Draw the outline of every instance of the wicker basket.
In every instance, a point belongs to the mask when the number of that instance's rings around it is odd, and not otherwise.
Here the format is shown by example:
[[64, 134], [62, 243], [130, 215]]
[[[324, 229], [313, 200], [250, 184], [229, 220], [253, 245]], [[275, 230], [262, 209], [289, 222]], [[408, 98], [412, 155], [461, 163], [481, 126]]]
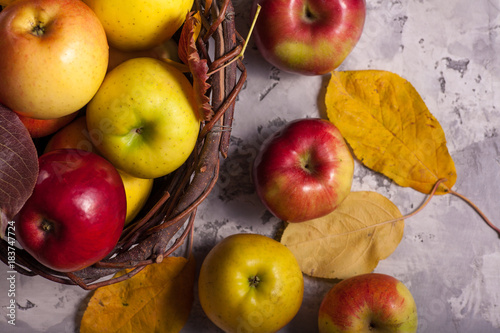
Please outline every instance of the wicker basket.
[[[15, 270], [22, 274], [30, 276], [38, 275], [61, 284], [78, 285], [87, 290], [93, 289], [128, 279], [136, 274], [149, 264], [160, 262], [179, 248], [192, 235], [196, 210], [213, 188], [218, 178], [220, 159], [227, 157], [235, 100], [246, 79], [246, 71], [241, 60], [238, 56], [243, 48], [244, 40], [236, 31], [234, 19], [234, 10], [231, 0], [223, 0], [219, 3], [202, 2], [195, 0], [194, 9], [202, 14], [202, 30], [197, 41], [197, 50], [201, 59], [206, 59], [209, 67], [209, 81], [210, 87], [207, 92], [213, 113], [211, 119], [204, 121], [201, 126], [197, 145], [191, 156], [179, 169], [164, 177], [156, 179], [145, 214], [141, 215], [124, 230], [116, 247], [105, 259], [83, 270], [71, 273], [63, 273], [52, 270], [42, 265], [22, 249], [16, 247]], [[0, 241], [0, 257], [4, 263], [8, 264], [8, 243], [4, 240]], [[113, 279], [113, 274], [125, 268], [131, 268], [130, 273]]]

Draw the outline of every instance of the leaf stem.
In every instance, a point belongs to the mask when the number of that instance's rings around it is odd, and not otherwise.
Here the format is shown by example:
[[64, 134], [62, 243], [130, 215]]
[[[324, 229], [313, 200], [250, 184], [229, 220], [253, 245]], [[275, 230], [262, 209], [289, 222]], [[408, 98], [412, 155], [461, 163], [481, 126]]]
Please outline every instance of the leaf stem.
[[454, 195], [458, 197], [464, 201], [472, 207], [481, 217], [493, 230], [495, 230], [499, 237], [500, 237], [500, 228], [496, 227], [486, 216], [472, 201], [463, 195], [454, 191], [450, 189], [449, 193]]
[[[409, 218], [415, 215], [424, 209], [425, 207], [430, 201], [435, 194], [440, 184], [448, 180], [446, 178], [442, 178], [437, 181], [434, 186], [431, 192], [425, 201], [413, 212], [395, 219], [390, 220], [378, 223], [370, 226], [370, 228], [390, 223], [392, 223]], [[477, 206], [469, 199], [463, 195], [450, 189], [448, 193], [456, 196], [463, 200], [472, 207], [489, 226], [500, 236], [500, 228], [496, 227]]]
[[437, 181], [433, 187], [433, 188], [431, 192], [426, 199], [415, 211], [404, 216], [401, 218], [409, 218], [415, 215], [424, 209], [426, 206], [430, 201], [435, 194], [440, 184], [447, 181], [447, 179], [446, 178], [442, 178]]
[[385, 224], [397, 222], [401, 220], [404, 220], [413, 216], [423, 210], [430, 201], [435, 194], [440, 184], [447, 181], [447, 179], [446, 178], [442, 178], [437, 181], [433, 187], [432, 191], [431, 192], [424, 202], [414, 211], [408, 214], [395, 219], [389, 220], [372, 225], [369, 227], [374, 227], [379, 226]]

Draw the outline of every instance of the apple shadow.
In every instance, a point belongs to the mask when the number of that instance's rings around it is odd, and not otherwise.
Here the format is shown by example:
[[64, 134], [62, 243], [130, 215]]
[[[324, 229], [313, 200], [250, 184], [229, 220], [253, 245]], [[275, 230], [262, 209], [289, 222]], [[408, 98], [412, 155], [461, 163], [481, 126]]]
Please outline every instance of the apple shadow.
[[280, 332], [293, 333], [314, 332], [318, 332], [318, 316], [321, 303], [324, 297], [331, 288], [341, 281], [340, 279], [331, 279], [315, 277], [304, 275], [305, 290], [302, 304], [298, 312], [291, 322], [286, 325]]
[[317, 101], [317, 105], [319, 114], [319, 117], [323, 119], [328, 119], [327, 108], [325, 100], [328, 86], [330, 80], [331, 74], [326, 74], [322, 76], [321, 81], [321, 85], [320, 89], [318, 93]]

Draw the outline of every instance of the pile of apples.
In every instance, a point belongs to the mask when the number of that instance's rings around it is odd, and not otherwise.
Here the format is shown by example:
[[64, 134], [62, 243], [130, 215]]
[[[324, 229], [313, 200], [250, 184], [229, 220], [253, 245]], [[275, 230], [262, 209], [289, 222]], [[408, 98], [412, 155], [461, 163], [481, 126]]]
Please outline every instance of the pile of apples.
[[[200, 124], [192, 86], [181, 71], [160, 59], [176, 56], [172, 35], [180, 28], [193, 4], [193, 0], [159, 1], [105, 0], [0, 0], [4, 8], [0, 15], [0, 103], [17, 113], [33, 138], [51, 136], [39, 158], [39, 176], [33, 193], [16, 218], [16, 236], [23, 248], [44, 265], [59, 272], [72, 272], [89, 266], [105, 257], [115, 246], [125, 224], [130, 222], [142, 208], [150, 194], [154, 179], [168, 174], [182, 165], [191, 153], [197, 140]], [[291, 321], [301, 306], [304, 290], [303, 274], [291, 251], [270, 237], [254, 234], [238, 234], [227, 237], [213, 248], [202, 263], [198, 283], [200, 303], [208, 317], [224, 331], [275, 332]], [[272, 214], [290, 223], [298, 223], [326, 215], [334, 210], [350, 192], [354, 166], [353, 158], [338, 129], [328, 121], [317, 119], [302, 119], [290, 123], [268, 139], [255, 159], [253, 177], [258, 195]], [[259, 5], [262, 10], [255, 26], [256, 43], [264, 58], [280, 69], [304, 75], [322, 75], [338, 67], [355, 46], [363, 29], [366, 6], [364, 0], [254, 0], [254, 13]], [[399, 281], [391, 276], [371, 273], [347, 279], [337, 284], [325, 295], [318, 313], [319, 332], [364, 332], [370, 331], [415, 332], [417, 324], [416, 305], [409, 290]]]
[[[297, 314], [303, 301], [304, 283], [300, 267], [292, 252], [286, 246], [271, 238], [256, 234], [247, 233], [232, 235], [225, 238], [212, 249], [202, 263], [198, 283], [198, 290], [201, 306], [209, 318], [225, 332], [276, 332], [289, 323]], [[257, 193], [262, 202], [273, 215], [289, 223], [299, 223], [327, 215], [335, 210], [350, 193], [353, 178], [354, 162], [352, 155], [338, 128], [325, 119], [305, 118], [291, 121], [274, 133], [262, 144], [253, 164], [253, 179]], [[386, 274], [369, 273], [348, 278], [334, 285], [323, 297], [318, 312], [318, 329], [320, 333], [349, 332], [416, 332], [418, 320], [415, 300], [407, 287], [398, 279]]]
[[184, 74], [177, 67], [167, 64], [164, 58], [177, 59], [176, 45], [172, 38], [182, 25], [193, 4], [193, 0], [161, 1], [105, 0], [0, 0], [3, 9], [0, 13], [0, 103], [19, 116], [32, 138], [47, 138], [39, 156], [39, 174], [33, 193], [16, 217], [16, 238], [24, 249], [45, 266], [60, 272], [71, 272], [82, 269], [104, 258], [116, 245], [125, 225], [133, 220], [147, 201], [155, 179], [171, 173], [184, 163], [193, 150], [199, 133], [200, 123], [192, 85]]

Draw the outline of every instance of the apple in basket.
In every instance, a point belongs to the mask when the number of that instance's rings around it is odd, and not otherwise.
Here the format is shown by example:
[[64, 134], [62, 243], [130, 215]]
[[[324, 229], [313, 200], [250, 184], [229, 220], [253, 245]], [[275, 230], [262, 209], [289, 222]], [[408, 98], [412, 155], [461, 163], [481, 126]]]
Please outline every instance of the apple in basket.
[[48, 268], [63, 272], [71, 272], [85, 268], [104, 258], [115, 247], [123, 229], [126, 212], [126, 200], [124, 186], [119, 174], [113, 165], [97, 154], [75, 149], [60, 149], [39, 156], [39, 175], [33, 192], [16, 217], [16, 236], [21, 246], [37, 260]]
[[131, 51], [146, 50], [154, 47], [170, 39], [185, 21], [187, 15], [193, 6], [193, 0], [172, 0], [168, 1], [158, 0], [82, 0], [91, 8], [92, 8], [103, 24], [110, 45], [117, 49], [125, 51]]
[[109, 55], [106, 35], [101, 23], [93, 11], [80, 0], [17, 0], [4, 8], [0, 13], [0, 78], [0, 102], [11, 109], [25, 116], [40, 119], [55, 119], [76, 112], [86, 105], [98, 90], [106, 73]]
[[[90, 134], [87, 129], [85, 115], [77, 118], [69, 124], [64, 127], [51, 136], [45, 147], [44, 153], [58, 149], [66, 149], [70, 148], [83, 150], [98, 153], [90, 139]], [[144, 207], [151, 193], [153, 187], [154, 179], [138, 178], [130, 175], [121, 170], [117, 169], [123, 181], [127, 198], [127, 211], [125, 223], [126, 226], [131, 223]]]
[[74, 112], [62, 117], [57, 118], [53, 119], [37, 119], [28, 117], [18, 114], [18, 116], [23, 124], [28, 130], [32, 138], [39, 138], [47, 136], [56, 132], [60, 129], [68, 124], [76, 117], [78, 112]]
[[130, 59], [122, 63], [108, 73], [97, 93], [86, 107], [87, 128], [92, 142], [101, 154], [117, 168], [135, 177], [151, 179], [161, 177], [177, 169], [188, 159], [196, 144], [200, 128], [200, 119], [192, 85], [182, 72], [160, 60], [146, 57]]

